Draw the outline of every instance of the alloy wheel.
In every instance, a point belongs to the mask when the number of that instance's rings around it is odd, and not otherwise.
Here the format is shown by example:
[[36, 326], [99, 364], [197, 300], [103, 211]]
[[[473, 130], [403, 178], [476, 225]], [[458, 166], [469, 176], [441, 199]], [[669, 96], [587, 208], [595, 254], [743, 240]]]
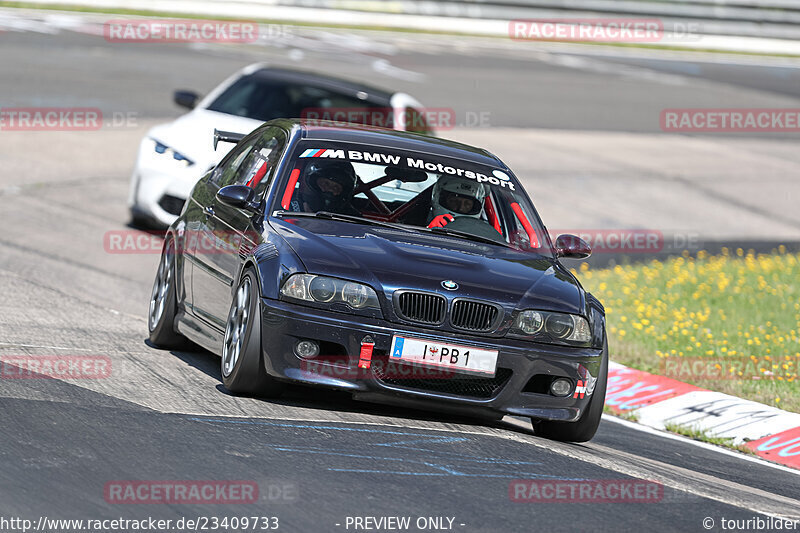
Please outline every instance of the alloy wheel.
[[223, 348], [222, 361], [222, 374], [227, 377], [232, 373], [241, 354], [244, 344], [244, 338], [247, 330], [250, 308], [251, 289], [250, 278], [245, 277], [242, 283], [237, 290], [228, 318]]
[[149, 325], [150, 331], [154, 330], [160, 321], [167, 303], [167, 299], [174, 276], [173, 261], [173, 249], [172, 242], [169, 242], [162, 255], [152, 290], [149, 308]]

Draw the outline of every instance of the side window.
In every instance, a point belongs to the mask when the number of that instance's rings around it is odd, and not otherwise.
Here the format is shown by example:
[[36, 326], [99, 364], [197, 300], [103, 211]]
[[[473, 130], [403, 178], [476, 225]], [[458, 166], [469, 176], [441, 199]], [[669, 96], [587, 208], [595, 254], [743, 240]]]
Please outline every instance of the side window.
[[235, 146], [222, 160], [218, 166], [218, 170], [212, 178], [212, 182], [219, 187], [229, 185], [233, 180], [242, 163], [260, 138], [255, 137], [248, 140], [245, 144]]
[[266, 130], [232, 159], [230, 165], [221, 173], [219, 183], [220, 187], [231, 185], [244, 185], [254, 188], [258, 194], [262, 193], [268, 186], [275, 174], [275, 169], [286, 142], [286, 135], [280, 128], [274, 127]]

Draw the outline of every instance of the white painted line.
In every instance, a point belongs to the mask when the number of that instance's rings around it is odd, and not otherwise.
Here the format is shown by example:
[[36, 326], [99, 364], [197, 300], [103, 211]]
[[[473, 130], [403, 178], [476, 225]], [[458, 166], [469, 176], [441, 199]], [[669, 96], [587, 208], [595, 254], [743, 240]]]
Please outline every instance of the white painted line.
[[26, 344], [12, 343], [0, 342], [0, 346], [4, 346], [24, 348], [50, 349], [57, 350], [84, 351], [90, 352], [95, 350], [89, 349], [84, 349], [72, 347], [51, 346], [45, 345], [38, 345]]
[[[438, 428], [378, 421], [360, 421], [307, 419], [295, 417], [261, 417], [205, 415], [194, 415], [199, 418], [230, 418], [293, 421], [312, 423], [316, 422], [384, 426], [415, 430], [491, 436], [526, 444], [607, 470], [639, 479], [648, 479], [683, 492], [760, 514], [778, 518], [796, 520], [800, 519], [800, 502], [794, 499], [687, 469], [604, 446], [580, 445], [552, 441], [531, 435], [488, 427], [469, 428], [459, 425]], [[654, 432], [663, 437], [664, 433]]]
[[652, 435], [656, 435], [666, 439], [674, 440], [732, 457], [758, 464], [796, 475], [800, 475], [800, 470], [795, 469], [765, 460], [759, 457], [749, 455], [712, 444], [696, 440], [680, 435], [669, 432], [659, 430], [607, 414], [603, 414], [603, 420], [619, 424], [635, 430], [643, 432]]

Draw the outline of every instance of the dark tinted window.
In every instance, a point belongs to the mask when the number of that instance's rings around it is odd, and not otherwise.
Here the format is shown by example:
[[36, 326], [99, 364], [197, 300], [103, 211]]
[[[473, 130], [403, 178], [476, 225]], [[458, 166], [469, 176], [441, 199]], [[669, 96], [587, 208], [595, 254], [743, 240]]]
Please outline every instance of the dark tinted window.
[[379, 107], [356, 97], [313, 86], [265, 80], [252, 75], [243, 77], [237, 81], [208, 106], [209, 110], [265, 121], [277, 118], [300, 118], [304, 116], [304, 110], [335, 109], [363, 109]]
[[237, 184], [251, 186], [259, 193], [267, 188], [274, 175], [277, 164], [286, 142], [286, 134], [278, 127], [265, 130], [262, 134], [247, 141], [242, 146], [238, 146], [226, 157], [216, 181], [220, 187]]
[[233, 183], [236, 175], [242, 164], [254, 147], [256, 142], [258, 142], [259, 137], [252, 137], [236, 145], [223, 159], [218, 166], [218, 169], [212, 179], [214, 183], [221, 187]]

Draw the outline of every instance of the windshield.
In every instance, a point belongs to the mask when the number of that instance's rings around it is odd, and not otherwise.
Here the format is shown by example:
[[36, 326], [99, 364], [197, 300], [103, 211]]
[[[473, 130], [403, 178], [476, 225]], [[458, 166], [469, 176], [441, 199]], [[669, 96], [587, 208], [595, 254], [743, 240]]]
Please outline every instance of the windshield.
[[334, 213], [402, 225], [421, 231], [447, 233], [457, 238], [474, 238], [525, 251], [545, 253], [549, 245], [536, 212], [516, 179], [505, 170], [431, 154], [407, 152], [367, 145], [311, 141], [302, 141], [293, 151], [289, 179], [280, 187], [278, 197], [279, 209], [290, 212], [317, 213]]
[[294, 118], [303, 117], [311, 110], [340, 109], [384, 109], [379, 106], [351, 96], [315, 86], [262, 78], [256, 75], [249, 75], [241, 78], [231, 85], [208, 106], [208, 110], [265, 121], [277, 118]]

